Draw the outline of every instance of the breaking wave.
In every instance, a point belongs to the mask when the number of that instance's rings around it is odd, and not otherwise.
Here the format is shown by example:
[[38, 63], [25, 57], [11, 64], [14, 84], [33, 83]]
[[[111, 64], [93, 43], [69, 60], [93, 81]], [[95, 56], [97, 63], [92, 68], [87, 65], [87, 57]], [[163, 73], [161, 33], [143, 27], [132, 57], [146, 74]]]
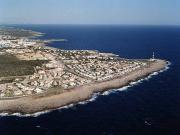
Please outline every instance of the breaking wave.
[[[102, 95], [103, 96], [110, 95], [110, 94], [118, 92], [127, 90], [129, 88], [139, 84], [146, 80], [146, 81], [152, 78], [153, 76], [158, 75], [158, 74], [168, 70], [170, 67], [171, 63], [169, 62], [168, 62], [167, 66], [163, 69], [157, 72], [154, 72], [146, 77], [142, 79], [140, 79], [136, 81], [132, 82], [128, 85], [118, 89], [113, 89], [106, 91], [102, 93], [98, 92], [93, 94], [91, 98], [87, 100], [78, 102], [79, 103], [75, 103], [64, 106], [57, 109], [53, 109], [56, 110], [68, 109], [74, 107], [76, 105], [82, 105], [95, 101], [98, 97], [98, 96]], [[31, 114], [27, 114], [15, 113], [11, 114], [5, 113], [0, 113], [0, 117], [9, 116], [25, 117], [37, 117], [43, 114], [46, 114], [51, 112], [54, 110], [46, 110], [48, 111], [43, 111]]]
[[158, 75], [158, 74], [163, 72], [169, 69], [171, 67], [168, 67], [172, 64], [169, 62], [168, 62], [167, 66], [163, 69], [159, 71], [155, 72], [154, 72], [150, 74], [146, 77], [142, 79], [140, 79], [136, 81], [130, 82], [130, 84], [121, 88], [117, 89], [114, 89], [103, 92], [101, 95], [107, 95], [121, 91], [124, 91], [131, 87], [132, 87], [141, 83], [144, 81], [146, 81], [152, 78], [153, 76]]

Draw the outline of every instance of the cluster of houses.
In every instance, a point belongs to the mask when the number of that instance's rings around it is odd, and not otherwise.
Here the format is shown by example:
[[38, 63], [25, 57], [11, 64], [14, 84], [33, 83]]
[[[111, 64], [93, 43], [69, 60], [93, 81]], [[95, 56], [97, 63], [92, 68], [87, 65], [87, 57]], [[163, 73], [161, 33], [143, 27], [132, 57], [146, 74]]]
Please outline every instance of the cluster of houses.
[[147, 61], [130, 60], [126, 59], [120, 59], [117, 55], [105, 53], [99, 53], [98, 51], [90, 50], [61, 50], [45, 46], [43, 46], [34, 40], [30, 40], [22, 38], [15, 39], [9, 40], [9, 36], [6, 40], [4, 37], [0, 39], [0, 47], [4, 48], [4, 53], [10, 53], [14, 55], [21, 60], [48, 60], [48, 62], [43, 64], [40, 68], [39, 66], [34, 67], [34, 74], [25, 76], [24, 79], [16, 79], [11, 83], [5, 83], [0, 84], [0, 97], [12, 97], [25, 96], [29, 95], [42, 93], [47, 90], [54, 87], [58, 87], [60, 89], [67, 89], [78, 86], [93, 82], [94, 81], [99, 81], [108, 80], [118, 76], [122, 76], [126, 74], [146, 66], [148, 65]]
[[113, 60], [113, 57], [112, 60], [99, 60], [99, 57], [95, 58], [97, 59], [86, 59], [85, 62], [86, 60], [85, 64], [83, 60], [79, 60], [79, 63], [72, 63], [74, 64], [68, 63], [67, 66], [69, 68], [78, 74], [79, 74], [82, 76], [84, 76], [93, 80], [97, 80], [100, 81], [104, 80], [111, 79], [118, 76], [122, 76], [133, 71], [141, 68], [142, 67], [147, 66], [147, 63], [145, 62], [137, 61], [133, 61], [133, 62], [129, 60]]

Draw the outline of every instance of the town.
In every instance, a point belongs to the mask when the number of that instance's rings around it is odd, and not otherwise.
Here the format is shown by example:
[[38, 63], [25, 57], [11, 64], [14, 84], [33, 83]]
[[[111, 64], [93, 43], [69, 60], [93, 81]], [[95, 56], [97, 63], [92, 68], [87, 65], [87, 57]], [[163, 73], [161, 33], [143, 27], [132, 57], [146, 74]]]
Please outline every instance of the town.
[[[22, 63], [22, 62], [28, 65], [28, 69], [21, 66], [21, 63], [16, 65], [22, 67], [18, 68], [13, 70], [22, 70], [14, 73], [10, 67], [9, 71], [8, 68], [0, 68], [4, 74], [0, 74], [0, 98], [12, 98], [44, 93], [57, 88], [59, 92], [72, 88], [95, 82], [100, 82], [110, 80], [114, 78], [121, 77], [132, 72], [136, 71], [149, 66], [150, 63], [155, 60], [154, 58], [141, 60], [129, 59], [120, 58], [120, 57], [114, 54], [108, 53], [102, 53], [95, 50], [65, 50], [53, 48], [46, 45], [46, 41], [42, 41], [28, 38], [29, 37], [18, 37], [14, 35], [6, 34], [1, 33], [0, 38], [0, 57], [6, 58], [7, 57], [12, 59], [16, 62]], [[7, 61], [5, 66], [9, 64]], [[0, 64], [4, 64], [0, 62]], [[6, 70], [6, 72], [3, 71]]]

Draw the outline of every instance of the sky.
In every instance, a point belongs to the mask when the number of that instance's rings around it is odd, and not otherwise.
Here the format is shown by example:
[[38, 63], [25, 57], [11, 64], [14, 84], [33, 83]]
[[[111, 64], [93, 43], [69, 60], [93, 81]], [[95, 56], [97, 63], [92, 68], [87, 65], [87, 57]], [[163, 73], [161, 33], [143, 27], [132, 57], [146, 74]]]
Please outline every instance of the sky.
[[159, 25], [180, 25], [180, 0], [0, 0], [0, 23], [3, 24], [129, 24], [138, 24]]

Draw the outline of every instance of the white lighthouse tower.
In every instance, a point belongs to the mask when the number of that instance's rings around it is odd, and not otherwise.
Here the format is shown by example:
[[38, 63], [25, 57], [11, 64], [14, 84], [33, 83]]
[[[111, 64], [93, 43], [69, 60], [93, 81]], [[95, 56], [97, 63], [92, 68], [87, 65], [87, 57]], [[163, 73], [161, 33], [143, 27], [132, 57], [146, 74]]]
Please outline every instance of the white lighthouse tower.
[[150, 61], [155, 61], [155, 55], [153, 51], [152, 58], [150, 58]]
[[154, 52], [153, 53], [152, 58], [154, 61], [155, 57]]

